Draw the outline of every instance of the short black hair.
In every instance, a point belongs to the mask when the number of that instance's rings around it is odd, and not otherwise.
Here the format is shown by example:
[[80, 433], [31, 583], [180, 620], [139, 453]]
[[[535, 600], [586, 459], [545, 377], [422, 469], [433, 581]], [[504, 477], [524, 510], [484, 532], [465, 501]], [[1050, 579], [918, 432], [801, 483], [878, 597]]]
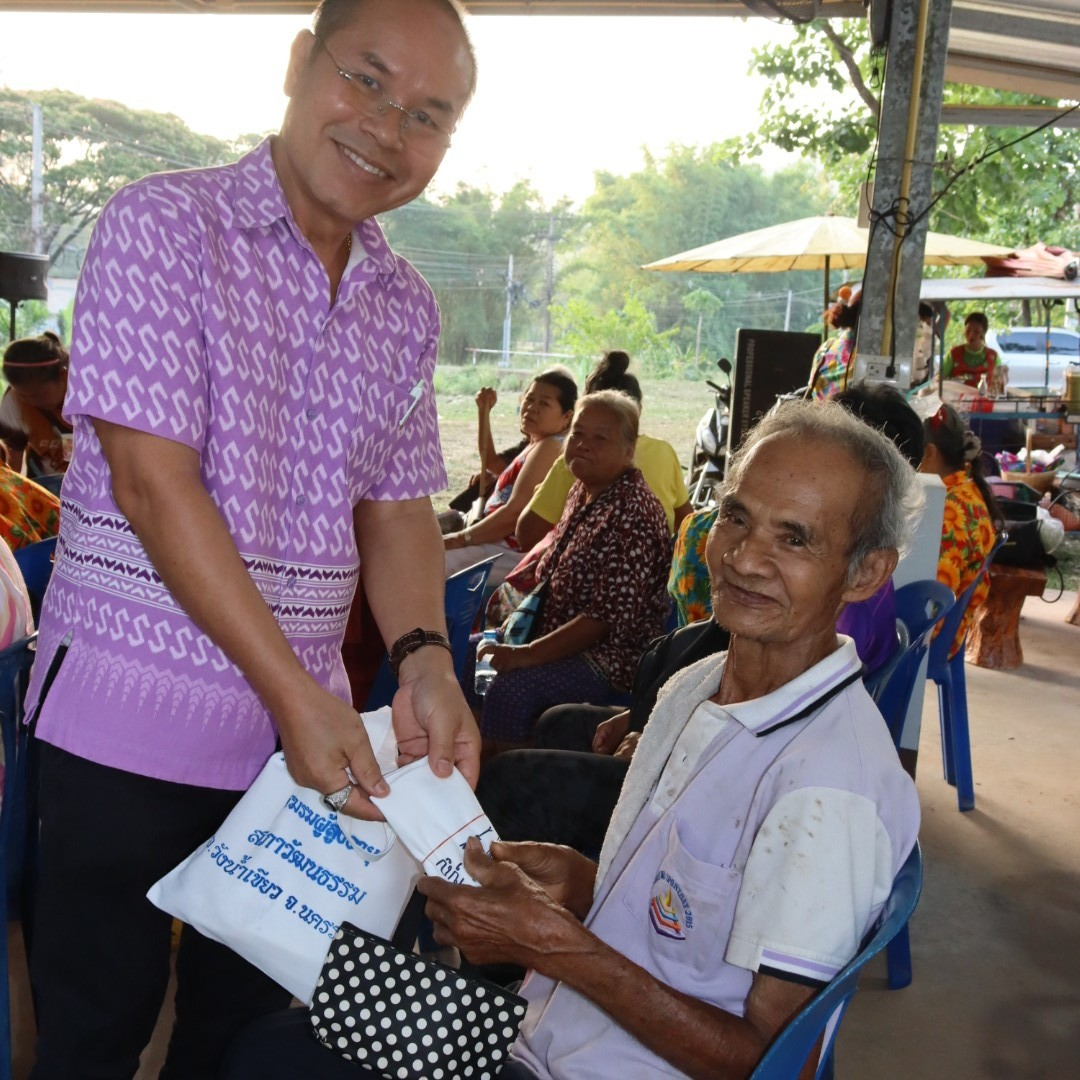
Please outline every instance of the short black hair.
[[965, 327], [969, 323], [974, 323], [981, 326], [984, 332], [988, 332], [989, 326], [987, 316], [981, 311], [970, 312], [965, 318], [964, 323]]
[[913, 466], [918, 468], [923, 456], [924, 444], [924, 431], [922, 421], [907, 402], [903, 394], [891, 384], [861, 380], [835, 395], [834, 401], [888, 437]]
[[[364, 0], [320, 0], [313, 17], [312, 32], [317, 39], [324, 42], [341, 27], [354, 19]], [[457, 0], [430, 0], [428, 1], [442, 8], [457, 21], [466, 44], [471, 64], [472, 72], [466, 103], [471, 99], [475, 90], [477, 75], [477, 61], [474, 47], [464, 21], [464, 10]]]

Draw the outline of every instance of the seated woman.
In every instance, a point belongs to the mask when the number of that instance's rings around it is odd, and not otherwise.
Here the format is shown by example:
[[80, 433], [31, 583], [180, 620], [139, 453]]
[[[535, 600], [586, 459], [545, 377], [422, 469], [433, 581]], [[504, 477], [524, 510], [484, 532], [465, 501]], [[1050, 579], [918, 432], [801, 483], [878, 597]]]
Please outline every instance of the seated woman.
[[[995, 499], [983, 476], [980, 455], [981, 443], [952, 406], [943, 405], [938, 412], [923, 423], [925, 444], [920, 472], [941, 476], [946, 489], [944, 515], [937, 578], [959, 598], [975, 579], [995, 542], [995, 523], [1000, 517]], [[983, 604], [990, 590], [989, 580], [985, 575], [974, 590], [949, 651], [951, 659], [964, 642], [975, 611]]]
[[[478, 522], [460, 531], [445, 534], [446, 572], [448, 576], [493, 555], [499, 556], [492, 567], [489, 583], [499, 584], [522, 556], [514, 535], [514, 527], [530, 496], [561, 452], [563, 436], [569, 426], [577, 396], [577, 385], [567, 371], [559, 369], [549, 369], [534, 377], [522, 399], [519, 416], [520, 430], [528, 441], [524, 448], [501, 474]], [[485, 388], [477, 395], [482, 437], [485, 430], [488, 434], [482, 457], [485, 465], [495, 458], [495, 452], [487, 423], [489, 413], [496, 400], [495, 391]]]
[[825, 314], [826, 333], [833, 332], [816, 351], [812, 363], [809, 384], [815, 399], [824, 400], [833, 397], [846, 388], [854, 367], [855, 342], [861, 309], [861, 290], [843, 286], [838, 291], [838, 300]]
[[[692, 510], [682, 468], [675, 451], [667, 441], [639, 433], [633, 464], [641, 470], [646, 482], [663, 506], [670, 533], [674, 534]], [[574, 478], [563, 459], [558, 459], [531, 498], [516, 525], [515, 536], [523, 550], [529, 551], [544, 539], [560, 518]], [[629, 395], [642, 407], [642, 392], [638, 379], [628, 372], [631, 357], [622, 350], [614, 350], [607, 353], [588, 376], [585, 385], [586, 395], [602, 390], [617, 390]]]
[[37, 337], [18, 339], [8, 344], [3, 356], [3, 374], [9, 385], [0, 402], [0, 424], [5, 430], [5, 441], [8, 447], [8, 463], [14, 472], [22, 472], [25, 458], [26, 473], [32, 480], [63, 474], [67, 468], [73, 442], [72, 426], [63, 418], [61, 412], [66, 394], [68, 377], [68, 351], [54, 333], [47, 332]]
[[571, 701], [605, 704], [623, 700], [633, 680], [639, 656], [664, 629], [668, 606], [664, 587], [669, 563], [668, 527], [662, 507], [633, 463], [640, 411], [632, 398], [613, 390], [584, 396], [577, 404], [564, 455], [575, 480], [550, 547], [537, 567], [537, 578], [548, 585], [537, 636], [526, 645], [495, 644], [489, 648], [497, 674], [482, 699], [473, 692], [473, 662], [468, 663], [463, 681], [467, 696], [480, 715], [481, 730], [489, 751], [527, 744], [538, 715], [553, 705]]

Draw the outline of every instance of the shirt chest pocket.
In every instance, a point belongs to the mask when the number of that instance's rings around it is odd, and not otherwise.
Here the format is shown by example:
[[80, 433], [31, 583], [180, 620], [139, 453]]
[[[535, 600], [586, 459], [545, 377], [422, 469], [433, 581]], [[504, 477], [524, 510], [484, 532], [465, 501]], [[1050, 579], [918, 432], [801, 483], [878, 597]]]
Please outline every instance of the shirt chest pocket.
[[385, 471], [393, 468], [392, 455], [399, 445], [410, 446], [421, 440], [421, 404], [424, 395], [431, 391], [421, 382], [406, 387], [369, 375], [363, 377], [350, 447], [350, 473], [353, 502], [366, 496], [369, 490], [381, 480]]
[[680, 839], [677, 822], [671, 821], [663, 858], [653, 874], [642, 873], [632, 888], [625, 891], [623, 901], [640, 927], [646, 964], [666, 982], [690, 994], [699, 983], [711, 982], [717, 965], [723, 962], [724, 947], [730, 933], [742, 875], [735, 869], [702, 861], [689, 852]]

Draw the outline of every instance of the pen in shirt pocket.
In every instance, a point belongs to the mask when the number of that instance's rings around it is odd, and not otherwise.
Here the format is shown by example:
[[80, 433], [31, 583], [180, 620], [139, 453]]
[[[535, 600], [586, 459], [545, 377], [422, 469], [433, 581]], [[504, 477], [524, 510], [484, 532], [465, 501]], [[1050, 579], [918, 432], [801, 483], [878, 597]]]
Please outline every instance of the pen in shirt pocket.
[[422, 397], [424, 389], [424, 385], [423, 380], [419, 381], [410, 389], [409, 394], [412, 399], [401, 418], [398, 425], [399, 430], [404, 426], [406, 422], [418, 406]]

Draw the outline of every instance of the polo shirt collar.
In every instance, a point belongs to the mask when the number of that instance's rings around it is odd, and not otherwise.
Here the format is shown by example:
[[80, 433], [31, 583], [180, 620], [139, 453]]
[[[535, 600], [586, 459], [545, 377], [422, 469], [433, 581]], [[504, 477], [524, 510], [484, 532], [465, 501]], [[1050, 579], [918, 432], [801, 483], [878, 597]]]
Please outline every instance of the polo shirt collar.
[[[300, 233], [287, 202], [273, 163], [269, 136], [237, 162], [233, 202], [236, 226], [242, 229], [258, 229], [272, 226], [276, 221], [284, 219], [293, 233], [299, 237]], [[354, 228], [354, 248], [349, 266], [362, 262], [368, 263], [368, 274], [393, 275], [397, 269], [396, 259], [375, 219], [370, 217]], [[357, 259], [357, 245], [362, 251]]]
[[862, 668], [853, 640], [843, 635], [838, 635], [841, 644], [834, 652], [780, 688], [762, 697], [721, 707], [732, 718], [757, 737], [761, 737], [813, 714], [845, 688], [861, 678]]

